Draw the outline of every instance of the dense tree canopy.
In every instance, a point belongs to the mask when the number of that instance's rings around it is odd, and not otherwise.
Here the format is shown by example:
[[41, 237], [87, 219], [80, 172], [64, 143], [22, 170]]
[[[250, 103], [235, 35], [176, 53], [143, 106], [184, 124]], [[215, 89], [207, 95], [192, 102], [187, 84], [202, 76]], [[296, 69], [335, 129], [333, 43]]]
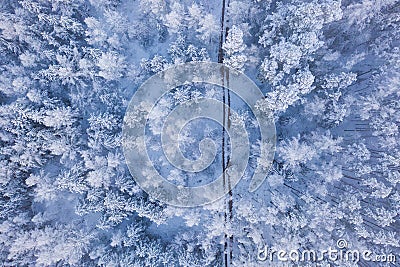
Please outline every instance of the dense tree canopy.
[[[399, 144], [400, 98], [400, 6], [398, 0], [362, 1], [345, 0], [191, 1], [142, 0], [138, 1], [80, 0], [58, 1], [34, 0], [0, 1], [0, 244], [0, 262], [6, 266], [263, 266], [257, 257], [258, 248], [266, 244], [276, 249], [303, 251], [307, 249], [323, 250], [336, 246], [336, 240], [345, 239], [353, 248], [370, 250], [377, 254], [399, 254], [400, 204], [400, 148]], [[130, 99], [139, 86], [150, 76], [175, 64], [198, 61], [218, 61], [220, 55], [227, 66], [245, 73], [258, 85], [266, 96], [257, 103], [258, 111], [274, 115], [277, 148], [271, 169], [263, 158], [251, 159], [243, 179], [229, 196], [205, 206], [187, 209], [166, 205], [144, 192], [131, 176], [124, 158], [122, 129], [123, 119]], [[171, 91], [160, 99], [148, 124], [147, 146], [157, 170], [173, 183], [194, 186], [206, 183], [219, 175], [224, 147], [218, 145], [216, 159], [211, 166], [197, 174], [170, 168], [160, 145], [160, 133], [163, 121], [176, 105], [205, 97], [225, 101], [226, 92], [218, 86], [189, 84]], [[199, 139], [209, 138], [220, 144], [222, 127], [206, 121], [185, 125], [178, 144], [187, 158], [197, 158]], [[232, 93], [229, 104], [238, 114], [229, 118], [232, 123], [243, 122], [250, 134], [251, 146], [256, 155], [263, 147], [258, 137], [257, 121]], [[256, 192], [248, 193], [248, 184], [257, 164], [267, 166], [266, 180]], [[327, 259], [325, 263], [340, 267], [346, 264]], [[137, 114], [128, 114], [133, 122]]]

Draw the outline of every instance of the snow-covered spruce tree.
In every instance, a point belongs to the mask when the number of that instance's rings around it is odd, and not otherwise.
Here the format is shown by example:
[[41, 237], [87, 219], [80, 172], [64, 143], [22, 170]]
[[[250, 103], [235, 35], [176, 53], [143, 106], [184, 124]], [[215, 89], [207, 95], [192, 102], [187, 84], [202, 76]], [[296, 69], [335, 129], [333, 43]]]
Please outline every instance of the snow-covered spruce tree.
[[[311, 248], [321, 248], [333, 245], [332, 240], [343, 238], [351, 243], [353, 248], [372, 248], [383, 253], [398, 251], [398, 227], [396, 202], [398, 191], [391, 181], [396, 181], [391, 162], [382, 168], [382, 162], [396, 154], [394, 142], [398, 133], [396, 119], [398, 93], [395, 75], [391, 70], [396, 68], [398, 50], [395, 45], [399, 41], [394, 34], [400, 25], [393, 23], [393, 13], [398, 8], [394, 3], [388, 2], [369, 10], [367, 7], [369, 19], [358, 26], [353, 19], [354, 4], [342, 5], [343, 18], [322, 27], [322, 46], [311, 55], [312, 59], [306, 66], [316, 78], [311, 83], [315, 89], [299, 99], [299, 93], [294, 93], [291, 101], [276, 101], [271, 95], [279, 95], [274, 88], [280, 87], [285, 76], [274, 85], [278, 76], [272, 75], [268, 83], [272, 88], [265, 102], [260, 102], [260, 108], [269, 108], [277, 103], [284, 107], [276, 118], [279, 135], [278, 152], [272, 174], [268, 179], [276, 188], [271, 197], [271, 204], [279, 210], [279, 203], [289, 195], [293, 196], [295, 200], [292, 211], [281, 213], [275, 210], [272, 222], [280, 222], [286, 218], [303, 218], [295, 232], [290, 226], [276, 225], [273, 229], [272, 243], [279, 247], [288, 247], [287, 240], [281, 240], [281, 236], [290, 237], [300, 249]], [[279, 74], [280, 66], [284, 69], [285, 61], [283, 65], [276, 65], [271, 73]], [[383, 154], [382, 147], [389, 144], [393, 151]], [[381, 116], [382, 112], [377, 110], [390, 108], [390, 115]], [[387, 93], [383, 104], [379, 98], [379, 91]], [[276, 187], [276, 179], [279, 175], [283, 176]], [[282, 91], [286, 99], [291, 92]], [[384, 91], [373, 89], [377, 87]], [[391, 91], [387, 88], [397, 88]]]
[[[138, 189], [126, 169], [120, 146], [120, 123], [124, 112], [125, 94], [121, 85], [122, 78], [127, 77], [127, 63], [121, 53], [125, 48], [126, 41], [130, 38], [142, 44], [128, 29], [127, 23], [114, 5], [107, 3], [92, 6], [86, 1], [71, 1], [67, 3], [42, 1], [20, 1], [1, 5], [1, 24], [2, 73], [1, 100], [1, 162], [2, 170], [1, 194], [2, 208], [1, 217], [2, 263], [8, 266], [45, 265], [59, 264], [70, 265], [88, 264], [89, 251], [98, 249], [95, 240], [106, 237], [100, 234], [100, 230], [114, 226], [129, 218], [151, 218], [158, 222], [162, 221], [162, 212], [160, 206], [152, 202]], [[99, 255], [92, 254], [89, 261], [95, 263], [99, 261]], [[92, 16], [89, 15], [89, 8], [96, 9]]]
[[[380, 178], [363, 184], [360, 175], [369, 175], [376, 177], [377, 172], [370, 168], [376, 163], [376, 156], [370, 158], [370, 143], [378, 144], [376, 139], [377, 132], [368, 140], [360, 140], [358, 132], [370, 134], [364, 127], [353, 128], [354, 120], [358, 120], [358, 105], [363, 102], [364, 94], [369, 101], [361, 106], [365, 109], [378, 105], [376, 99], [369, 96], [372, 86], [367, 83], [373, 73], [387, 71], [386, 66], [379, 70], [379, 66], [393, 61], [396, 39], [393, 34], [398, 26], [392, 21], [396, 6], [389, 2], [374, 10], [377, 15], [369, 14], [375, 19], [355, 30], [358, 36], [353, 38], [346, 32], [351, 19], [350, 8], [336, 1], [317, 2], [296, 1], [289, 3], [270, 3], [267, 15], [276, 19], [268, 20], [259, 40], [267, 49], [258, 53], [258, 57], [267, 54], [266, 59], [260, 62], [261, 67], [260, 76], [264, 81], [267, 92], [265, 101], [260, 102], [260, 108], [276, 110], [279, 147], [275, 163], [268, 179], [270, 188], [261, 189], [252, 200], [251, 204], [242, 198], [240, 186], [236, 189], [238, 194], [236, 204], [245, 203], [235, 214], [235, 219], [242, 218], [232, 227], [239, 230], [234, 233], [238, 251], [237, 264], [249, 264], [255, 260], [248, 253], [257, 249], [255, 243], [268, 242], [279, 248], [311, 248], [320, 249], [334, 245], [334, 241], [341, 237], [360, 248], [374, 247], [380, 252], [385, 239], [387, 251], [397, 251], [397, 244], [393, 238], [398, 235], [396, 224], [397, 212], [388, 212], [396, 208], [397, 190]], [[385, 140], [393, 145], [397, 132], [396, 123], [387, 115], [379, 118], [379, 123], [374, 122]], [[366, 195], [375, 191], [372, 195], [384, 200], [386, 209], [379, 208], [374, 213], [366, 208], [376, 201], [366, 201]], [[357, 225], [363, 225], [359, 232], [365, 231], [365, 225], [376, 233], [366, 238], [353, 235]], [[277, 62], [268, 79], [265, 62], [274, 65], [273, 61]], [[298, 42], [301, 34], [307, 36], [308, 44]], [[361, 153], [350, 161], [347, 153]], [[375, 247], [372, 238], [377, 238], [381, 244]], [[396, 181], [397, 176], [391, 172], [389, 180]], [[393, 158], [393, 152], [387, 152], [384, 158]], [[232, 5], [240, 5], [246, 10], [240, 1], [234, 1]], [[310, 18], [298, 24], [294, 21], [306, 18]], [[285, 18], [289, 13], [291, 18], [278, 20], [278, 16]], [[397, 99], [398, 95], [392, 95], [388, 98]], [[350, 152], [353, 147], [361, 152]], [[384, 29], [382, 35], [376, 28]], [[359, 122], [360, 126], [369, 124], [365, 122]], [[390, 44], [382, 47], [379, 42]], [[348, 47], [339, 44], [348, 42]], [[394, 114], [393, 106], [390, 115]], [[242, 217], [238, 214], [248, 214]]]
[[[68, 197], [65, 193], [61, 197], [55, 178], [62, 162], [68, 162], [77, 154], [80, 133], [78, 122], [80, 118], [75, 105], [71, 105], [65, 92], [70, 90], [85, 79], [84, 75], [74, 72], [74, 61], [80, 54], [82, 22], [77, 17], [84, 16], [86, 7], [79, 2], [71, 3], [77, 7], [75, 11], [61, 3], [54, 3], [29, 1], [2, 3], [1, 24], [2, 73], [1, 100], [1, 148], [2, 172], [1, 195], [2, 202], [1, 231], [2, 249], [1, 262], [6, 266], [42, 264], [46, 265], [62, 261], [77, 264], [87, 248], [87, 241], [91, 238], [84, 228], [69, 227], [70, 221], [58, 220], [60, 214], [57, 210]], [[62, 246], [76, 246], [77, 250], [75, 254], [68, 250], [50, 257], [57, 242]], [[82, 247], [77, 246], [72, 239], [80, 233], [88, 237], [86, 241], [82, 240]], [[61, 239], [56, 235], [66, 235], [62, 231], [69, 232], [71, 239]], [[74, 215], [69, 214], [69, 207], [64, 207], [63, 212], [72, 220]], [[47, 235], [41, 230], [52, 233], [59, 233]], [[77, 40], [71, 44], [68, 40]]]

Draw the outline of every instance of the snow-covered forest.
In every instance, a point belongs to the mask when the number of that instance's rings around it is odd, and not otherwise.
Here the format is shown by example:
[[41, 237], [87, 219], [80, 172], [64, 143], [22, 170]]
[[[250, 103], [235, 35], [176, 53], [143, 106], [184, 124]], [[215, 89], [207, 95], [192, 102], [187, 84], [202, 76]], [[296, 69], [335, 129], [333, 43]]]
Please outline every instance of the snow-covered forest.
[[[395, 0], [28, 0], [0, 0], [0, 266], [246, 266], [400, 266], [400, 2]], [[167, 180], [179, 186], [198, 186], [214, 181], [230, 164], [231, 143], [225, 126], [244, 125], [250, 142], [250, 156], [242, 161], [249, 163], [241, 180], [222, 198], [209, 204], [188, 208], [170, 205], [145, 192], [131, 175], [123, 150], [124, 137], [122, 131], [126, 113], [130, 100], [141, 85], [154, 74], [185, 62], [218, 62], [247, 75], [260, 89], [264, 97], [257, 102], [256, 109], [274, 121], [276, 130], [276, 150], [271, 164], [262, 153], [267, 145], [260, 141], [260, 132], [254, 115], [237, 96], [224, 87], [207, 84], [184, 84], [161, 97], [148, 120], [145, 137], [150, 159], [159, 173]], [[189, 160], [200, 158], [199, 144], [205, 137], [214, 142], [216, 155], [209, 166], [198, 172], [183, 171], [169, 164], [160, 139], [163, 122], [176, 106], [205, 97], [221, 101], [233, 109], [224, 115], [224, 126], [206, 119], [193, 120], [182, 129], [177, 146]], [[277, 253], [272, 261], [260, 259], [260, 250], [266, 246], [276, 251], [297, 251], [338, 249], [339, 240], [346, 243], [342, 250], [371, 251], [369, 257], [345, 261], [327, 257], [315, 262], [277, 259]], [[257, 165], [264, 171], [266, 179], [256, 191], [250, 192], [248, 188]], [[395, 255], [391, 262], [384, 255]]]

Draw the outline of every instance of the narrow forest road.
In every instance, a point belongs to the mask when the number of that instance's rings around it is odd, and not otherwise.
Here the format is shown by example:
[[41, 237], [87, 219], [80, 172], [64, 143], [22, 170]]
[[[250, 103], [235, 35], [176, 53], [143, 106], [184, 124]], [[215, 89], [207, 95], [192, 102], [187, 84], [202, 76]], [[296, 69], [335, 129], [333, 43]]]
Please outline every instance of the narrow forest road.
[[[223, 181], [224, 187], [229, 190], [228, 199], [225, 198], [226, 201], [224, 215], [225, 229], [230, 229], [233, 217], [232, 207], [233, 209], [233, 198], [231, 189], [231, 182], [229, 176], [225, 171], [228, 168], [230, 159], [229, 153], [230, 153], [227, 141], [227, 135], [226, 133], [230, 126], [230, 93], [228, 89], [229, 87], [229, 72], [227, 72], [223, 69], [221, 69], [221, 75], [222, 83], [225, 87], [222, 88], [223, 92], [223, 101], [224, 105], [223, 110], [223, 118], [222, 141], [222, 161]], [[220, 26], [220, 35], [218, 53], [218, 63], [224, 63], [224, 58], [223, 43], [224, 43], [230, 27], [226, 26], [227, 19], [225, 19], [226, 7], [229, 6], [229, 0], [222, 0], [222, 4]], [[228, 234], [225, 230], [224, 239], [224, 266], [227, 267], [231, 265], [233, 257], [233, 234]], [[225, 107], [226, 104], [228, 108]]]

